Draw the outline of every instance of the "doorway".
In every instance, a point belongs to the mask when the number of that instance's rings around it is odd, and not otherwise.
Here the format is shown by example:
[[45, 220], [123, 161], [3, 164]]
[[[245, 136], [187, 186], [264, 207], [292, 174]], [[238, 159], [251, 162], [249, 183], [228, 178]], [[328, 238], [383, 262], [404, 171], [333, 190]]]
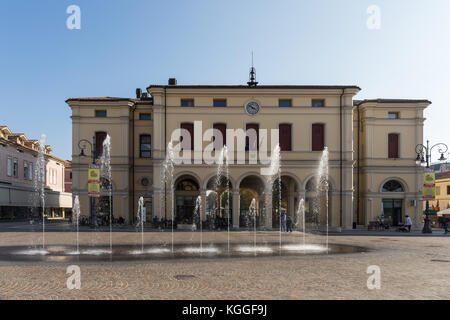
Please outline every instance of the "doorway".
[[383, 199], [383, 207], [384, 219], [384, 223], [393, 226], [398, 226], [401, 222], [402, 224], [402, 214], [403, 200], [399, 199]]

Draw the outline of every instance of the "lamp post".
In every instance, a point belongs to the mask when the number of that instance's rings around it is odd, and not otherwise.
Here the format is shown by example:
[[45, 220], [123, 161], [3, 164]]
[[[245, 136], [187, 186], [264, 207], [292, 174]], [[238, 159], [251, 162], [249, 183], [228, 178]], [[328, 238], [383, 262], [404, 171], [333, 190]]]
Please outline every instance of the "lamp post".
[[[441, 161], [445, 161], [444, 153], [448, 151], [447, 145], [443, 143], [439, 143], [434, 145], [430, 147], [429, 144], [429, 139], [425, 147], [423, 144], [418, 144], [416, 147], [416, 155], [417, 153], [416, 162], [417, 165], [426, 165], [426, 168], [430, 168], [431, 157], [431, 153], [434, 148], [438, 146], [438, 151], [442, 156], [437, 160]], [[431, 229], [429, 216], [430, 212], [429, 207], [429, 200], [426, 200], [425, 218], [424, 225], [423, 230], [422, 228], [422, 233], [432, 233], [432, 229]], [[424, 156], [425, 153], [425, 158]]]
[[[93, 141], [92, 144], [89, 140], [83, 139], [78, 142], [78, 146], [81, 151], [79, 155], [79, 157], [87, 157], [87, 156], [84, 152], [85, 147], [86, 149], [86, 144], [88, 144], [89, 145], [91, 150], [92, 164], [96, 164], [97, 157], [96, 146], [95, 137], [93, 137]], [[94, 197], [90, 197], [90, 203], [91, 207], [90, 214], [89, 223], [91, 227], [97, 227], [96, 210], [96, 202]]]

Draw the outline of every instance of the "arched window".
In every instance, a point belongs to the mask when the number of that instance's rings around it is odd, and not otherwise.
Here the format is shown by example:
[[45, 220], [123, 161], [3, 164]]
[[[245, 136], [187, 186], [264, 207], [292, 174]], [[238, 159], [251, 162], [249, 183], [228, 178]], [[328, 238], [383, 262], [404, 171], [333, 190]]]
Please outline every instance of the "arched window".
[[184, 179], [177, 183], [176, 190], [179, 191], [197, 191], [199, 190], [199, 186], [198, 185], [194, 180], [190, 179]]
[[404, 192], [404, 190], [402, 186], [398, 181], [394, 180], [390, 180], [384, 184], [382, 188], [382, 192]]

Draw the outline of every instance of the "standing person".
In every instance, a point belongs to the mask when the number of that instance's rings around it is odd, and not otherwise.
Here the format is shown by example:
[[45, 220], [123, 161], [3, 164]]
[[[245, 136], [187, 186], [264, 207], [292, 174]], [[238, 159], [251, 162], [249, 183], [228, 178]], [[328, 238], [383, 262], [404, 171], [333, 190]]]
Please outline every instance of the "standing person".
[[444, 216], [443, 221], [444, 234], [448, 234], [449, 233], [448, 226], [449, 218], [445, 217]]
[[292, 226], [293, 222], [291, 216], [287, 216], [287, 220], [286, 224], [287, 228], [286, 232], [292, 232]]
[[286, 214], [284, 213], [282, 214], [281, 225], [282, 231], [286, 232]]
[[412, 222], [411, 218], [407, 215], [406, 216], [405, 227], [409, 228], [408, 229], [408, 232], [412, 231], [411, 230]]

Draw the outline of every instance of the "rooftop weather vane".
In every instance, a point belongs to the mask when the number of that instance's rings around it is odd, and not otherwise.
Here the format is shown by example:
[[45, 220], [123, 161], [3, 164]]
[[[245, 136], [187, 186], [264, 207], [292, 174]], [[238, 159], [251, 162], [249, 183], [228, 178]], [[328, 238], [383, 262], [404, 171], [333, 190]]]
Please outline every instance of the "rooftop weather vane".
[[253, 65], [253, 50], [252, 53], [252, 65], [250, 69], [250, 72], [249, 77], [250, 81], [246, 83], [249, 85], [247, 86], [254, 87], [259, 83], [257, 82], [256, 81], [256, 70]]

